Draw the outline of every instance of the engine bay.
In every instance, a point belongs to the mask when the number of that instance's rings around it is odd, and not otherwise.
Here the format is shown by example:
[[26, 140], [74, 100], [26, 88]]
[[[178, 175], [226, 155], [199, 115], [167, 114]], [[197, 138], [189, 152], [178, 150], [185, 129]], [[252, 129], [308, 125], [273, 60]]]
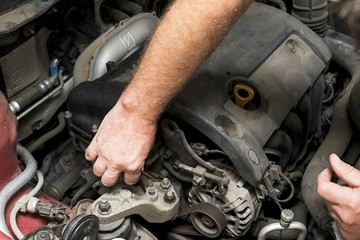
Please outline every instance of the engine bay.
[[358, 116], [359, 57], [355, 43], [342, 19], [333, 12], [333, 2], [322, 2], [315, 12], [303, 11], [308, 1], [285, 3], [281, 1], [254, 2], [233, 26], [222, 42], [191, 77], [189, 83], [169, 104], [159, 120], [155, 141], [137, 184], [128, 186], [121, 177], [114, 187], [105, 187], [92, 170], [92, 163], [85, 159], [84, 152], [94, 136], [107, 112], [112, 108], [132, 78], [147, 42], [156, 28], [169, 2], [161, 0], [23, 1], [8, 1], [0, 9], [0, 35], [3, 40], [0, 45], [1, 89], [0, 116], [4, 131], [0, 143], [2, 165], [0, 187], [0, 239], [52, 240], [99, 239], [172, 239], [335, 239], [331, 218], [323, 202], [316, 192], [317, 177], [322, 170], [329, 168], [328, 157], [334, 152], [355, 167], [360, 155], [359, 141], [356, 137], [360, 120]]

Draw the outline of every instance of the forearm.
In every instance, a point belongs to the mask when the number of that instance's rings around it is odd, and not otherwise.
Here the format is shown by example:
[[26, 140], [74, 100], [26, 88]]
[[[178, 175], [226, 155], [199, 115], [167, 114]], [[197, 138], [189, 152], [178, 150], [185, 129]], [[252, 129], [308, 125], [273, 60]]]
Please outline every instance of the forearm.
[[177, 0], [165, 15], [153, 36], [141, 61], [133, 79], [119, 100], [118, 104], [129, 111], [142, 115], [151, 121], [156, 121], [159, 116], [173, 96], [179, 91], [193, 73], [223, 38], [232, 25], [250, 4], [250, 0], [228, 0], [224, 1], [214, 0]]

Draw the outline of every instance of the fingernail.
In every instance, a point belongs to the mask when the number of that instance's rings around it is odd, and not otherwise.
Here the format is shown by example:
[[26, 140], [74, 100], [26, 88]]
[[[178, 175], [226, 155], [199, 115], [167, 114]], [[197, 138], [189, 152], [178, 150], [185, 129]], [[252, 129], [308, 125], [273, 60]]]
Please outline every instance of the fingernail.
[[341, 162], [339, 157], [335, 154], [331, 154], [332, 161], [336, 164], [339, 164]]

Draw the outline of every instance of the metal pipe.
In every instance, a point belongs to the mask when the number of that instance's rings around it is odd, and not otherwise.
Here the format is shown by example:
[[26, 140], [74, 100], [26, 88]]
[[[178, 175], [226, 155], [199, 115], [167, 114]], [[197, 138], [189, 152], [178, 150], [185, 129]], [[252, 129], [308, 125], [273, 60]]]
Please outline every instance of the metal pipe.
[[10, 182], [1, 190], [0, 195], [0, 231], [4, 233], [11, 238], [11, 235], [7, 227], [5, 219], [5, 208], [10, 198], [19, 190], [26, 184], [30, 181], [35, 174], [37, 169], [37, 163], [36, 161], [27, 149], [19, 145], [17, 145], [16, 149], [19, 159], [23, 161], [26, 166], [22, 173]]
[[59, 78], [58, 76], [59, 81], [59, 85], [49, 93], [42, 98], [38, 101], [32, 105], [20, 114], [17, 116], [17, 120], [19, 120], [21, 119], [32, 111], [47, 100], [52, 97], [63, 89], [64, 85], [64, 78], [62, 74], [63, 74], [63, 70], [61, 69], [59, 72]]
[[[10, 225], [13, 232], [18, 239], [23, 239], [24, 235], [19, 228], [17, 224], [16, 217], [16, 216], [18, 212], [21, 208], [22, 204], [27, 204], [27, 202], [26, 203], [22, 201], [22, 198], [20, 198], [15, 204], [10, 214]], [[28, 196], [27, 201], [38, 193], [41, 189], [44, 183], [44, 177], [40, 170], [36, 172], [36, 173], [38, 180], [38, 182], [33, 190], [32, 190], [25, 196]]]
[[259, 234], [257, 240], [266, 240], [266, 235], [271, 232], [278, 230], [284, 230], [282, 231], [291, 230], [299, 230], [300, 232], [297, 238], [297, 240], [305, 240], [307, 232], [307, 230], [304, 224], [300, 222], [293, 222], [287, 227], [282, 226], [278, 221], [277, 223], [273, 223], [268, 225], [263, 228], [262, 229]]
[[[109, 33], [100, 37], [104, 40], [101, 41], [106, 43], [101, 45], [96, 49], [95, 54], [91, 57], [90, 74], [90, 79], [94, 80], [104, 75], [107, 71], [107, 63], [110, 62], [118, 63], [142, 47], [143, 47], [154, 31], [157, 24], [157, 18], [152, 15], [142, 15], [142, 17], [136, 15], [137, 19], [129, 22], [126, 27], [122, 27], [121, 25], [114, 29]], [[124, 25], [127, 21], [124, 21], [123, 24]], [[114, 32], [116, 34], [109, 34]]]
[[51, 89], [57, 80], [58, 78], [58, 67], [59, 63], [60, 63], [58, 59], [53, 59], [50, 64], [50, 73], [51, 73], [50, 77], [39, 83], [30, 87], [23, 91], [9, 103], [10, 108], [12, 112], [17, 113], [37, 99], [42, 96]]
[[75, 86], [82, 82], [90, 80], [94, 80], [107, 72], [107, 68], [106, 63], [111, 62], [118, 63], [144, 46], [149, 37], [151, 36], [157, 25], [158, 19], [154, 14], [147, 13], [143, 13], [125, 20], [110, 29], [95, 40], [84, 50], [77, 60], [74, 69], [74, 86]]

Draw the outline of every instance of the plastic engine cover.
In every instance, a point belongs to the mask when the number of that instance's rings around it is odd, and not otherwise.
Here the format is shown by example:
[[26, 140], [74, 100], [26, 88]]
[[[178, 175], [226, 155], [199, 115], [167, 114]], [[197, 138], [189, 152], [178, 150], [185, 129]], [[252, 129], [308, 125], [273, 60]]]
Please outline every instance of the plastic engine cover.
[[[187, 86], [178, 96], [170, 107], [168, 111], [195, 127], [217, 144], [229, 157], [242, 177], [251, 184], [255, 186], [261, 181], [269, 163], [263, 149], [265, 144], [273, 133], [277, 130], [287, 115], [297, 104], [306, 91], [311, 87], [320, 76], [330, 60], [331, 54], [327, 47], [320, 38], [306, 26], [291, 16], [275, 8], [255, 2], [237, 22], [222, 42], [192, 78]], [[255, 90], [258, 97], [256, 109], [248, 110], [240, 107], [233, 102], [228, 91], [237, 83], [245, 84]]]

